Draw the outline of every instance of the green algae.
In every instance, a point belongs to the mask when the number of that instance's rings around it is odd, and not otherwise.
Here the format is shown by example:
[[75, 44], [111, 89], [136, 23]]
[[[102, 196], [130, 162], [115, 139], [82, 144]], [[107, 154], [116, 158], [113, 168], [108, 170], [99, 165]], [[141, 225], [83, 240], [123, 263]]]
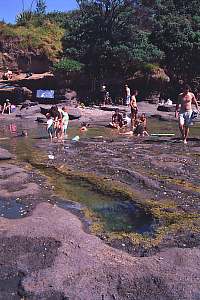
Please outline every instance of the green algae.
[[94, 233], [98, 231], [98, 233], [109, 232], [107, 233], [116, 232], [130, 232], [134, 231], [146, 234], [150, 234], [153, 230], [154, 221], [149, 211], [134, 201], [133, 194], [131, 198], [120, 190], [118, 186], [111, 187], [111, 182], [107, 179], [99, 178], [94, 175], [83, 174], [74, 172], [67, 170], [63, 171], [63, 166], [59, 170], [54, 167], [46, 167], [40, 164], [39, 166], [34, 164], [40, 171], [42, 175], [47, 177], [49, 182], [53, 187], [55, 194], [58, 195], [64, 199], [73, 201], [77, 203], [81, 203], [84, 207], [82, 210], [86, 219], [91, 221], [90, 231]]
[[[81, 172], [77, 172], [65, 166], [59, 165], [61, 166], [53, 167], [53, 172], [57, 172], [67, 178], [67, 180], [84, 181], [90, 184], [98, 191], [111, 197], [118, 197], [126, 201], [133, 201], [155, 219], [157, 223], [153, 235], [149, 236], [135, 232], [111, 231], [105, 231], [105, 222], [103, 222], [95, 212], [88, 208], [84, 208], [83, 212], [86, 218], [91, 220], [92, 222], [90, 229], [93, 234], [100, 235], [105, 234], [108, 240], [112, 241], [117, 240], [129, 239], [134, 245], [137, 244], [142, 245], [147, 248], [155, 245], [159, 245], [167, 235], [178, 235], [179, 232], [190, 230], [191, 233], [196, 232], [200, 233], [200, 226], [199, 215], [194, 213], [188, 213], [181, 210], [173, 200], [159, 201], [156, 199], [146, 199], [142, 197], [141, 193], [131, 189], [128, 185], [117, 182], [107, 178], [88, 173]], [[11, 147], [15, 148], [15, 152], [20, 160], [31, 163], [27, 167], [33, 166], [39, 170], [47, 168], [47, 165], [51, 165], [52, 162], [48, 161], [46, 154], [35, 148], [33, 148], [33, 142], [29, 137], [17, 140], [12, 140], [12, 144]], [[138, 172], [142, 173], [150, 178], [150, 174], [155, 179], [159, 180], [182, 187], [186, 184], [189, 188], [193, 189], [200, 188], [188, 182], [152, 172], [152, 175], [140, 166], [136, 168]], [[94, 128], [92, 135], [101, 134], [101, 130], [96, 132]], [[52, 186], [54, 181], [52, 177]]]
[[[78, 172], [72, 170], [63, 165], [57, 166], [58, 167], [53, 166], [54, 171], [58, 172], [68, 178], [74, 178], [79, 181], [83, 180], [94, 186], [96, 190], [104, 194], [109, 195], [112, 197], [119, 197], [122, 201], [126, 200], [133, 201], [146, 212], [156, 221], [156, 226], [152, 235], [137, 233], [139, 232], [133, 231], [128, 232], [122, 231], [105, 231], [105, 223], [91, 209], [85, 208], [84, 211], [85, 217], [91, 220], [92, 224], [90, 227], [91, 232], [96, 235], [105, 235], [107, 240], [111, 242], [115, 240], [122, 240], [127, 239], [134, 245], [142, 245], [147, 248], [158, 245], [162, 242], [166, 235], [172, 234], [176, 234], [180, 231], [187, 231], [188, 229], [192, 232], [200, 232], [200, 225], [199, 214], [195, 213], [188, 213], [181, 210], [173, 200], [166, 200], [160, 201], [152, 199], [145, 199], [139, 191], [135, 191], [126, 184], [93, 174], [90, 173]], [[43, 162], [34, 166], [41, 170], [47, 168], [47, 167]]]

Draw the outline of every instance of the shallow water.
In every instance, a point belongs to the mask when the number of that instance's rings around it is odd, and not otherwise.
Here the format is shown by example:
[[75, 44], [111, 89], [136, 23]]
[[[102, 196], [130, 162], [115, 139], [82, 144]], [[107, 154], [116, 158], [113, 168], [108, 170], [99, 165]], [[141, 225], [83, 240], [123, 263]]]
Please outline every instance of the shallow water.
[[[54, 185], [55, 193], [63, 198], [68, 199], [75, 202], [79, 203], [83, 206], [78, 205], [79, 209], [83, 209], [85, 206], [89, 209], [103, 226], [105, 231], [110, 232], [117, 231], [130, 232], [134, 231], [140, 233], [145, 233], [153, 231], [153, 226], [154, 222], [150, 215], [142, 209], [138, 207], [134, 201], [130, 200], [121, 199], [117, 197], [110, 196], [99, 191], [91, 184], [83, 180], [71, 179], [67, 178], [63, 175], [50, 168], [43, 169], [41, 172], [49, 178], [50, 183]], [[71, 205], [63, 203], [58, 204], [58, 206], [69, 209]], [[76, 208], [77, 206], [72, 207]]]
[[[71, 200], [74, 204], [74, 208], [81, 211], [84, 208], [88, 208], [103, 226], [104, 230], [109, 232], [116, 231], [147, 233], [152, 233], [155, 222], [145, 211], [138, 207], [134, 201], [128, 201], [124, 199], [114, 198], [97, 191], [92, 185], [80, 180], [79, 181], [67, 178], [63, 175], [54, 171], [46, 169], [43, 174], [48, 177], [50, 182], [55, 188], [55, 193], [67, 200]], [[47, 157], [47, 150], [42, 151], [37, 147], [41, 142], [46, 143], [46, 149], [50, 143], [47, 139], [47, 134], [44, 125], [39, 125], [32, 121], [24, 121], [3, 123], [0, 129], [0, 144], [16, 155], [18, 160], [23, 161], [29, 161], [35, 153], [40, 157]], [[74, 126], [70, 126], [68, 133], [67, 145], [75, 135], [80, 135], [80, 140], [86, 140], [99, 139], [105, 141], [108, 139], [123, 139], [123, 136], [119, 136], [116, 130], [112, 130], [104, 127], [94, 128], [89, 128], [88, 132], [81, 134], [78, 127]], [[179, 134], [177, 124], [173, 122], [160, 121], [151, 119], [149, 122], [149, 130], [153, 133], [174, 133], [176, 138]], [[14, 202], [10, 204], [10, 208], [4, 211], [4, 204], [0, 200], [0, 210], [4, 216], [8, 218], [12, 216], [21, 217], [20, 211], [20, 207]], [[199, 124], [195, 124], [191, 129], [191, 136], [198, 136]], [[69, 203], [65, 202], [59, 202], [58, 205], [66, 209], [71, 209]], [[17, 137], [25, 128], [28, 132], [28, 137]], [[134, 139], [134, 137], [129, 138]]]
[[2, 199], [1, 197], [0, 202], [0, 216], [5, 218], [12, 219], [16, 219], [21, 218], [25, 216], [26, 216], [27, 212], [27, 207], [23, 204], [18, 201], [18, 199]]

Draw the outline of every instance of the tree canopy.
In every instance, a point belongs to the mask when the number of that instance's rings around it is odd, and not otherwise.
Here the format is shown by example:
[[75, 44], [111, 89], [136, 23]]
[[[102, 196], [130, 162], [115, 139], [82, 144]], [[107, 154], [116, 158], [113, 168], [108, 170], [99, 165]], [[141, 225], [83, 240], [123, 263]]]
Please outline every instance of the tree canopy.
[[46, 14], [46, 1], [42, 0], [38, 0], [34, 9], [23, 11], [17, 18], [17, 25], [23, 26], [27, 28], [46, 28], [47, 24], [51, 24], [60, 27], [64, 33], [62, 36], [62, 52], [60, 50], [61, 68], [68, 59], [74, 61], [84, 64], [84, 71], [94, 78], [101, 79], [107, 77], [125, 77], [130, 76], [147, 64], [158, 65], [164, 69], [170, 77], [177, 81], [181, 79], [190, 82], [197, 82], [196, 78], [200, 78], [200, 4], [200, 0], [85, 0], [77, 0], [79, 7], [78, 9], [70, 12], [61, 12], [57, 11]]
[[160, 61], [163, 56], [163, 52], [156, 46], [150, 42], [150, 33], [138, 27], [136, 15], [137, 9], [136, 1], [108, 0], [99, 0], [93, 1], [82, 0], [77, 2], [79, 3], [80, 9], [74, 17], [66, 24], [67, 30], [64, 36], [63, 41], [64, 54], [75, 59], [79, 60], [85, 64], [88, 71], [98, 77], [102, 77], [113, 73], [125, 75], [136, 69], [134, 68], [140, 64]]
[[151, 35], [151, 40], [153, 44], [157, 45], [157, 47], [165, 53], [165, 58], [162, 63], [167, 67], [169, 73], [186, 80], [190, 80], [194, 76], [198, 75], [199, 71], [200, 55], [200, 3], [198, 0], [190, 1], [183, 0], [179, 1], [167, 0], [169, 1], [156, 1], [154, 22], [154, 26]]

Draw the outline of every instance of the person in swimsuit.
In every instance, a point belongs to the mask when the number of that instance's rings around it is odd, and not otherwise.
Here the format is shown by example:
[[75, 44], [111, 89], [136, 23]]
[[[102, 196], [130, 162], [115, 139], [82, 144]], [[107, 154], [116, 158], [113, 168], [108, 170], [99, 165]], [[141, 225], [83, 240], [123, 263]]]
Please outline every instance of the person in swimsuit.
[[[189, 85], [185, 85], [183, 92], [184, 93], [179, 94], [178, 98], [178, 102], [176, 106], [175, 117], [178, 118], [179, 116], [179, 127], [182, 137], [184, 144], [187, 144], [187, 140], [189, 133], [189, 126], [191, 125], [192, 121], [192, 104], [194, 104], [196, 108], [197, 111], [199, 111], [198, 104], [195, 96], [191, 91], [190, 93], [190, 89]], [[180, 111], [179, 109], [180, 107]]]
[[49, 137], [51, 140], [52, 142], [54, 132], [53, 119], [50, 114], [51, 113], [47, 113], [46, 115], [47, 121], [47, 130]]
[[137, 118], [138, 109], [137, 106], [137, 101], [136, 96], [138, 95], [138, 91], [136, 90], [134, 90], [132, 95], [131, 98], [130, 107], [131, 105], [131, 125], [133, 129], [135, 126], [135, 121]]
[[62, 131], [64, 136], [68, 135], [67, 134], [67, 130], [69, 121], [69, 116], [67, 110], [67, 106], [64, 106], [62, 109]]
[[54, 132], [55, 138], [59, 138], [62, 134], [62, 114], [61, 112], [56, 105], [54, 106], [52, 106], [49, 112], [50, 114], [53, 119], [54, 127]]

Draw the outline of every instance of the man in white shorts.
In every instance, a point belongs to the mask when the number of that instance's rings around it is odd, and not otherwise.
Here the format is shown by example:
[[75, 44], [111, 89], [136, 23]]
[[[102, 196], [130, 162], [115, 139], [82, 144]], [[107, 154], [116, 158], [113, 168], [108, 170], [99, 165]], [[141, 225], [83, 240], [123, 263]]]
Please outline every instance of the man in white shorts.
[[[191, 125], [192, 121], [192, 104], [194, 104], [198, 112], [198, 104], [195, 95], [191, 92], [190, 91], [190, 87], [187, 85], [185, 85], [183, 93], [179, 94], [178, 99], [178, 103], [176, 106], [176, 108], [175, 117], [179, 118], [179, 126], [180, 130], [183, 140], [184, 144], [187, 144], [187, 140], [189, 133], [189, 126]], [[181, 106], [180, 110], [179, 112], [179, 108]]]
[[129, 87], [126, 83], [125, 87], [126, 99], [126, 105], [129, 106], [130, 104], [131, 96], [131, 92]]

